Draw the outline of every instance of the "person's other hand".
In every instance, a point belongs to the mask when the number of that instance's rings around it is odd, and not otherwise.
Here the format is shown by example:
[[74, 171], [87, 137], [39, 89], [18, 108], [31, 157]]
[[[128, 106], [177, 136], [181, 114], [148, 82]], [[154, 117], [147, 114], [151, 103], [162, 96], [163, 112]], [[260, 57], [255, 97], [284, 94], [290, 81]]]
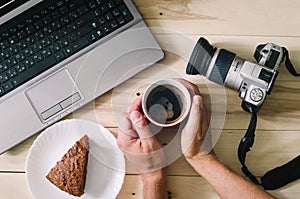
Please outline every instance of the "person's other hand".
[[124, 115], [123, 120], [119, 123], [120, 126], [118, 134], [117, 143], [119, 147], [123, 152], [127, 159], [132, 163], [133, 163], [137, 170], [139, 172], [144, 183], [160, 181], [166, 177], [166, 173], [163, 167], [165, 167], [165, 156], [164, 152], [160, 143], [152, 133], [149, 128], [148, 123], [140, 111], [141, 105], [142, 95], [129, 106], [128, 113]]
[[207, 134], [209, 127], [210, 119], [210, 115], [205, 105], [201, 96], [200, 97], [200, 92], [197, 86], [185, 80], [177, 79], [180, 82], [188, 89], [191, 95], [192, 99], [192, 103], [190, 111], [189, 117], [185, 126], [183, 129], [181, 139], [181, 145], [184, 156], [189, 161], [194, 159], [201, 158], [208, 154], [211, 150], [210, 139], [207, 139], [205, 144], [203, 143]]

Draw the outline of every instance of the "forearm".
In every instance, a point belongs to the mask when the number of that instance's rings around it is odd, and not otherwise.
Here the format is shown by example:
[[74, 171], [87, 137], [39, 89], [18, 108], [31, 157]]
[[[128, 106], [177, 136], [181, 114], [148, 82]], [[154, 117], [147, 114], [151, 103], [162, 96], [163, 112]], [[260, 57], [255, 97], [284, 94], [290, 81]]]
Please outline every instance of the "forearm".
[[167, 199], [167, 179], [166, 172], [163, 170], [162, 170], [155, 173], [145, 174], [147, 175], [145, 178], [145, 175], [141, 175], [143, 183], [143, 193], [144, 199]]
[[143, 193], [144, 199], [167, 199], [167, 189], [166, 182], [160, 182], [162, 183], [157, 183], [143, 184]]
[[231, 171], [214, 157], [212, 155], [208, 155], [204, 158], [197, 158], [192, 160], [188, 160], [189, 162], [197, 172], [209, 182], [219, 195], [222, 198], [241, 198], [241, 195], [245, 199], [249, 198], [250, 199], [258, 198], [261, 199], [270, 199], [274, 198], [266, 192], [247, 180]]

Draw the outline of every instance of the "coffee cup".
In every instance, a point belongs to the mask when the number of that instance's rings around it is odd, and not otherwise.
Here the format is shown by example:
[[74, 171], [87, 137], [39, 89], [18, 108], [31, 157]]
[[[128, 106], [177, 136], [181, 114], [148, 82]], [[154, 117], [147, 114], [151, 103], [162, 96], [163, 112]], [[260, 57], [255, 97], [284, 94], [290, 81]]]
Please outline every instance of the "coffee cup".
[[173, 79], [163, 79], [154, 82], [149, 85], [146, 89], [143, 96], [142, 101], [142, 108], [145, 115], [148, 120], [152, 123], [157, 126], [164, 127], [169, 127], [174, 126], [180, 123], [187, 117], [190, 110], [191, 104], [191, 96], [187, 88], [180, 82]]

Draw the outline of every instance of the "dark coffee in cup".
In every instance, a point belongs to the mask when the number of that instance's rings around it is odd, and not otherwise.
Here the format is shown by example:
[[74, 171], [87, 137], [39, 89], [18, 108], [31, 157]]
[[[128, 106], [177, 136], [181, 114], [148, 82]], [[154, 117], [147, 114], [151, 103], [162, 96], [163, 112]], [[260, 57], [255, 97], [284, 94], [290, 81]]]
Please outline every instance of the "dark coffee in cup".
[[186, 88], [179, 82], [175, 80], [169, 79], [167, 80], [162, 80], [155, 82], [149, 86], [144, 95], [142, 104], [143, 110], [147, 118], [153, 123], [159, 126], [172, 126], [177, 124], [183, 120], [187, 115], [189, 111], [190, 104], [191, 102], [190, 95]]

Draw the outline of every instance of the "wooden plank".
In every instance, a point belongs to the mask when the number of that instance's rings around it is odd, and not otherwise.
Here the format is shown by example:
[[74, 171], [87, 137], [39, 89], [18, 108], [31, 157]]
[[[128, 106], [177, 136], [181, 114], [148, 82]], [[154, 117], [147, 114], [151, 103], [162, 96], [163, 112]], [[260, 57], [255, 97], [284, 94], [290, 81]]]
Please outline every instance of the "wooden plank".
[[[211, 196], [217, 197], [216, 193], [204, 179], [200, 177], [191, 177], [170, 176], [168, 179], [168, 189], [172, 194], [172, 198], [197, 198], [201, 192], [202, 198], [211, 198]], [[33, 199], [29, 191], [28, 191], [26, 183], [24, 179], [25, 173], [12, 173], [6, 174], [0, 173], [0, 199], [20, 199], [18, 198], [27, 199]], [[142, 182], [139, 176], [135, 175], [125, 175], [124, 183], [117, 198], [120, 199], [131, 199], [143, 198], [142, 193]], [[14, 190], [18, 190], [17, 192]]]
[[29, 149], [34, 141], [38, 134], [37, 134], [22, 142], [13, 148], [6, 152], [1, 155], [0, 156], [0, 163], [1, 161], [0, 168], [0, 172], [2, 171], [9, 172], [13, 171], [14, 172], [24, 172], [25, 170], [25, 164], [27, 156]]
[[[198, 34], [225, 35], [248, 35], [279, 36], [300, 36], [300, 30], [294, 27], [299, 27], [300, 23], [297, 19], [299, 15], [298, 12], [298, 0], [292, 0], [288, 2], [283, 2], [279, 0], [259, 2], [251, 1], [238, 1], [233, 0], [223, 1], [204, 1], [196, 0], [180, 1], [156, 0], [150, 1], [138, 0], [134, 0], [135, 4], [149, 26], [154, 27], [161, 27], [174, 30], [186, 34]], [[270, 9], [270, 5], [272, 5], [272, 9]]]
[[23, 173], [0, 173], [0, 199], [21, 199], [19, 198], [26, 199], [32, 199], [32, 197], [27, 187], [27, 185], [25, 179], [25, 174]]
[[[218, 196], [212, 188], [206, 181], [206, 180], [200, 177], [176, 176], [168, 176], [168, 190], [171, 194], [173, 199], [181, 199], [185, 198], [192, 199], [196, 199], [200, 198], [207, 199], [219, 198]], [[29, 191], [26, 184], [25, 177], [25, 173], [0, 173], [0, 199], [20, 199], [18, 198], [26, 199], [32, 199], [31, 193]], [[140, 177], [136, 175], [125, 175], [124, 183], [117, 198], [120, 199], [142, 199], [142, 183]], [[291, 184], [281, 189], [274, 191], [269, 192], [276, 197], [280, 198], [297, 199], [300, 193], [300, 184], [295, 183], [291, 183]]]
[[[262, 176], [267, 171], [278, 166], [280, 166], [298, 155], [300, 150], [299, 141], [299, 131], [259, 131], [256, 132], [255, 143], [251, 151], [248, 153], [246, 161], [249, 168], [256, 176]], [[240, 169], [241, 166], [237, 158], [237, 148], [240, 140], [244, 134], [246, 130], [223, 130], [214, 148], [214, 150], [218, 158], [226, 165], [238, 174], [243, 175]], [[32, 142], [34, 141], [35, 137], [33, 137], [7, 152], [0, 156], [0, 171], [10, 172], [11, 171], [25, 172], [25, 168], [26, 156], [23, 154], [27, 154]], [[175, 154], [179, 157], [173, 161], [168, 167], [168, 175], [180, 175], [199, 176], [190, 166], [180, 154]], [[158, 134], [157, 136], [162, 144], [168, 144], [173, 142], [177, 143], [173, 139], [178, 132], [170, 130]], [[132, 174], [136, 173], [133, 165], [126, 161], [128, 173]], [[116, 128], [110, 128], [109, 130], [115, 134], [116, 134], [117, 130]], [[177, 152], [181, 148], [175, 148]], [[174, 155], [171, 152], [170, 155]]]

